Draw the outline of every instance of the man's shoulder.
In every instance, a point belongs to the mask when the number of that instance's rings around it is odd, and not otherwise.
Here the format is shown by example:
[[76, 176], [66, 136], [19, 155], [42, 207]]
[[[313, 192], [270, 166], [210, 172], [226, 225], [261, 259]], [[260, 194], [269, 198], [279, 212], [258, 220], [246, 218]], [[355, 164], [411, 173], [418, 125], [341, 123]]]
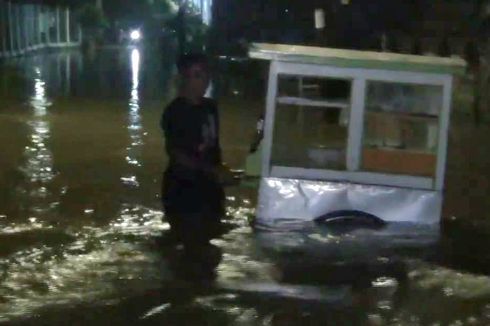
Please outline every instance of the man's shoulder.
[[165, 112], [173, 110], [186, 106], [186, 104], [184, 100], [180, 97], [178, 97], [174, 99], [169, 103], [167, 105], [165, 108]]
[[169, 103], [168, 103], [164, 110], [161, 118], [160, 123], [161, 128], [165, 130], [168, 129], [170, 124], [171, 124], [182, 115], [184, 110], [182, 108], [184, 105], [181, 98], [176, 98]]
[[[185, 99], [181, 97], [177, 97], [169, 103], [166, 107], [164, 111], [164, 115], [176, 115], [174, 114], [181, 115], [192, 114], [193, 111], [191, 106], [187, 103]], [[208, 98], [203, 98], [203, 99], [200, 105], [201, 106], [214, 111], [217, 109], [217, 104], [215, 100]]]
[[203, 99], [203, 104], [207, 106], [216, 107], [217, 107], [217, 103], [214, 99], [205, 97]]
[[163, 117], [164, 120], [169, 119], [174, 119], [175, 117], [179, 117], [187, 114], [187, 106], [186, 101], [179, 97], [177, 97], [168, 104], [164, 110]]
[[202, 104], [205, 108], [214, 114], [218, 115], [217, 103], [214, 99], [208, 98], [204, 98]]

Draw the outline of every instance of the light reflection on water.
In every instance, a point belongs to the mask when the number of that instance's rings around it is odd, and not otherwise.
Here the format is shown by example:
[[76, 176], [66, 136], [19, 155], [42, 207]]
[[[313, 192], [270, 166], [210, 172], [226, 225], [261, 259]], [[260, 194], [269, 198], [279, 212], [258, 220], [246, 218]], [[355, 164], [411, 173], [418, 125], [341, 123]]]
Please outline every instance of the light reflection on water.
[[51, 135], [49, 120], [47, 119], [48, 109], [52, 104], [47, 97], [46, 90], [46, 83], [43, 77], [42, 67], [36, 66], [33, 70], [34, 89], [33, 94], [29, 102], [32, 112], [26, 122], [30, 129], [30, 140], [24, 151], [25, 162], [21, 165], [19, 169], [26, 177], [29, 182], [19, 189], [23, 195], [28, 206], [27, 210], [34, 218], [39, 214], [43, 213], [53, 208], [48, 199], [51, 194], [47, 187], [49, 183], [55, 176], [53, 165], [53, 156], [49, 146], [49, 142]]
[[[126, 162], [131, 166], [140, 167], [143, 165], [140, 161], [141, 147], [143, 144], [143, 133], [141, 121], [139, 91], [141, 56], [139, 49], [135, 48], [131, 52], [130, 58], [131, 62], [131, 86], [129, 102], [128, 125], [127, 130], [128, 128], [130, 139], [130, 144], [127, 150]], [[121, 178], [124, 184], [134, 187], [139, 187], [139, 181], [136, 175], [128, 175]], [[134, 174], [137, 171], [133, 171]]]
[[[157, 126], [163, 104], [149, 117], [155, 121], [153, 131], [143, 124], [142, 111], [149, 112], [143, 101], [142, 71], [149, 75], [142, 50], [123, 51], [123, 63], [130, 73], [124, 82], [124, 99], [113, 104], [109, 100], [98, 106], [93, 102], [70, 98], [62, 108], [55, 106], [61, 102], [52, 92], [59, 86], [65, 94], [78, 85], [75, 78], [82, 66], [74, 66], [71, 74], [67, 59], [62, 54], [55, 57], [54, 75], [43, 64], [25, 64], [32, 86], [27, 109], [20, 104], [16, 109], [20, 112], [9, 112], [0, 118], [15, 117], [27, 127], [28, 139], [21, 161], [22, 180], [17, 184], [21, 200], [29, 205], [16, 221], [0, 211], [0, 321], [10, 321], [20, 317], [48, 324], [78, 322], [96, 306], [109, 318], [93, 317], [96, 323], [134, 324], [141, 320], [164, 324], [181, 324], [198, 315], [198, 324], [280, 325], [285, 324], [384, 324], [490, 324], [490, 277], [473, 273], [441, 264], [429, 257], [438, 249], [429, 231], [413, 230], [405, 233], [395, 227], [386, 229], [384, 235], [361, 230], [341, 233], [314, 228], [300, 232], [252, 233], [247, 218], [253, 214], [254, 196], [239, 190], [227, 197], [227, 233], [211, 242], [222, 251], [214, 282], [205, 285], [184, 280], [177, 267], [179, 251], [172, 246], [159, 244], [159, 234], [167, 234], [169, 225], [163, 221], [158, 202], [143, 203], [146, 192], [122, 198], [118, 185], [140, 190], [148, 184], [160, 170], [153, 168], [161, 157], [150, 160], [143, 149], [151, 144], [150, 151], [161, 151], [161, 137]], [[107, 132], [111, 137], [92, 137], [98, 142], [104, 142], [102, 149], [92, 148], [82, 155], [68, 149], [57, 150], [53, 143], [66, 135], [63, 125], [74, 119], [84, 119], [79, 131], [88, 138], [91, 132]], [[78, 181], [90, 184], [74, 195], [68, 205], [75, 205], [94, 192], [87, 205], [81, 205], [85, 220], [50, 205], [61, 198], [54, 185], [58, 181], [60, 188], [76, 189]], [[226, 137], [247, 148], [249, 143], [237, 129], [248, 119], [249, 103], [239, 103], [247, 110], [223, 111]], [[77, 172], [95, 168], [94, 181], [60, 174], [60, 161]], [[97, 214], [97, 209], [92, 200], [122, 203], [114, 209]], [[106, 149], [113, 137], [120, 141], [115, 154]], [[108, 120], [100, 129], [90, 129], [90, 123], [99, 123], [101, 117]], [[46, 222], [55, 213], [59, 213], [62, 224]], [[94, 92], [101, 85], [110, 83], [106, 79], [95, 81]], [[49, 315], [50, 309], [59, 309], [60, 314]], [[93, 166], [84, 162], [85, 156], [94, 161]], [[65, 83], [60, 82], [58, 74], [65, 76]], [[65, 159], [72, 155], [81, 161]], [[248, 123], [253, 129], [255, 116]], [[116, 77], [119, 68], [111, 67]], [[116, 107], [117, 114], [105, 105]]]

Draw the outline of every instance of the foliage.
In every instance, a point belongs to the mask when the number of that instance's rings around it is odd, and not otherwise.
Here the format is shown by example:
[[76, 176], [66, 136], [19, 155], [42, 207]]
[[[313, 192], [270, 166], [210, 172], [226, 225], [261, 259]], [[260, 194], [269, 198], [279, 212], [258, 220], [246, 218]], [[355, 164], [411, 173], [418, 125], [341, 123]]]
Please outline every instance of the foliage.
[[[203, 50], [208, 42], [208, 38], [209, 30], [208, 26], [203, 23], [200, 16], [193, 7], [189, 5], [181, 4], [179, 12], [168, 16], [163, 22], [164, 28], [167, 32], [176, 35], [179, 42], [184, 42], [182, 50], [187, 51], [194, 51], [198, 52]], [[182, 39], [179, 38], [179, 35], [186, 36]]]
[[207, 26], [203, 24], [200, 17], [193, 15], [186, 18], [186, 26], [188, 37], [188, 49], [191, 51], [202, 51], [205, 46], [207, 42], [208, 30]]
[[103, 5], [105, 14], [110, 21], [147, 21], [154, 18], [161, 18], [175, 13], [176, 7], [172, 0], [104, 0]]
[[175, 13], [177, 8], [175, 4], [170, 0], [153, 0], [151, 3], [151, 8], [154, 13], [163, 14], [173, 14]]
[[100, 29], [107, 28], [108, 24], [103, 12], [93, 4], [85, 4], [78, 9], [78, 19], [83, 28], [88, 29]]

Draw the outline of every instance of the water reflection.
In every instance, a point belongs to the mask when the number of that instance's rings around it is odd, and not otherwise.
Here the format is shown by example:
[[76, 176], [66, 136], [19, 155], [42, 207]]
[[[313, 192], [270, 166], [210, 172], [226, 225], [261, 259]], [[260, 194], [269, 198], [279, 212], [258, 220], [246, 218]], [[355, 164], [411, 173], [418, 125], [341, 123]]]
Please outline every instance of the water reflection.
[[46, 92], [46, 84], [43, 77], [42, 68], [37, 66], [34, 69], [34, 92], [29, 103], [33, 111], [26, 123], [30, 128], [30, 136], [29, 143], [25, 148], [24, 152], [25, 162], [20, 168], [27, 178], [27, 182], [21, 187], [21, 191], [29, 204], [28, 213], [36, 215], [50, 209], [45, 200], [49, 195], [48, 184], [55, 176], [53, 169], [53, 156], [48, 144], [50, 137], [50, 128], [47, 109], [52, 105], [47, 97]]
[[69, 96], [71, 95], [72, 73], [72, 54], [73, 53], [69, 52], [65, 54], [65, 57], [60, 59], [64, 61], [64, 63], [60, 62], [59, 64], [60, 68], [63, 64], [64, 66], [64, 72], [63, 76], [64, 81], [63, 86], [63, 95], [65, 96]]
[[[142, 120], [140, 112], [139, 84], [140, 76], [141, 55], [139, 49], [132, 49], [130, 58], [131, 62], [131, 73], [132, 79], [129, 102], [128, 127], [130, 139], [130, 144], [127, 148], [126, 160], [129, 165], [135, 167], [141, 167], [142, 165], [140, 160], [141, 148], [144, 143], [143, 141]], [[139, 180], [135, 174], [130, 174], [121, 178], [122, 182], [127, 185], [133, 187], [139, 187]]]

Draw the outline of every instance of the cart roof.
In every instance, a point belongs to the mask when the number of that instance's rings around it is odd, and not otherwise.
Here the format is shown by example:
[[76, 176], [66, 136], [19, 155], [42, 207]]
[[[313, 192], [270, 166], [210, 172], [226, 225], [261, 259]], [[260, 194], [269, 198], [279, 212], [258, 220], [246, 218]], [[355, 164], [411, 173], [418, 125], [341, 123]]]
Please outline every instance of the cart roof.
[[445, 74], [463, 74], [466, 66], [466, 62], [459, 58], [447, 58], [431, 56], [423, 56], [378, 52], [363, 51], [292, 45], [260, 43], [253, 43], [250, 48], [249, 55], [252, 58], [267, 60], [272, 60], [302, 63], [308, 63], [348, 68], [380, 69], [391, 70], [421, 72]]

